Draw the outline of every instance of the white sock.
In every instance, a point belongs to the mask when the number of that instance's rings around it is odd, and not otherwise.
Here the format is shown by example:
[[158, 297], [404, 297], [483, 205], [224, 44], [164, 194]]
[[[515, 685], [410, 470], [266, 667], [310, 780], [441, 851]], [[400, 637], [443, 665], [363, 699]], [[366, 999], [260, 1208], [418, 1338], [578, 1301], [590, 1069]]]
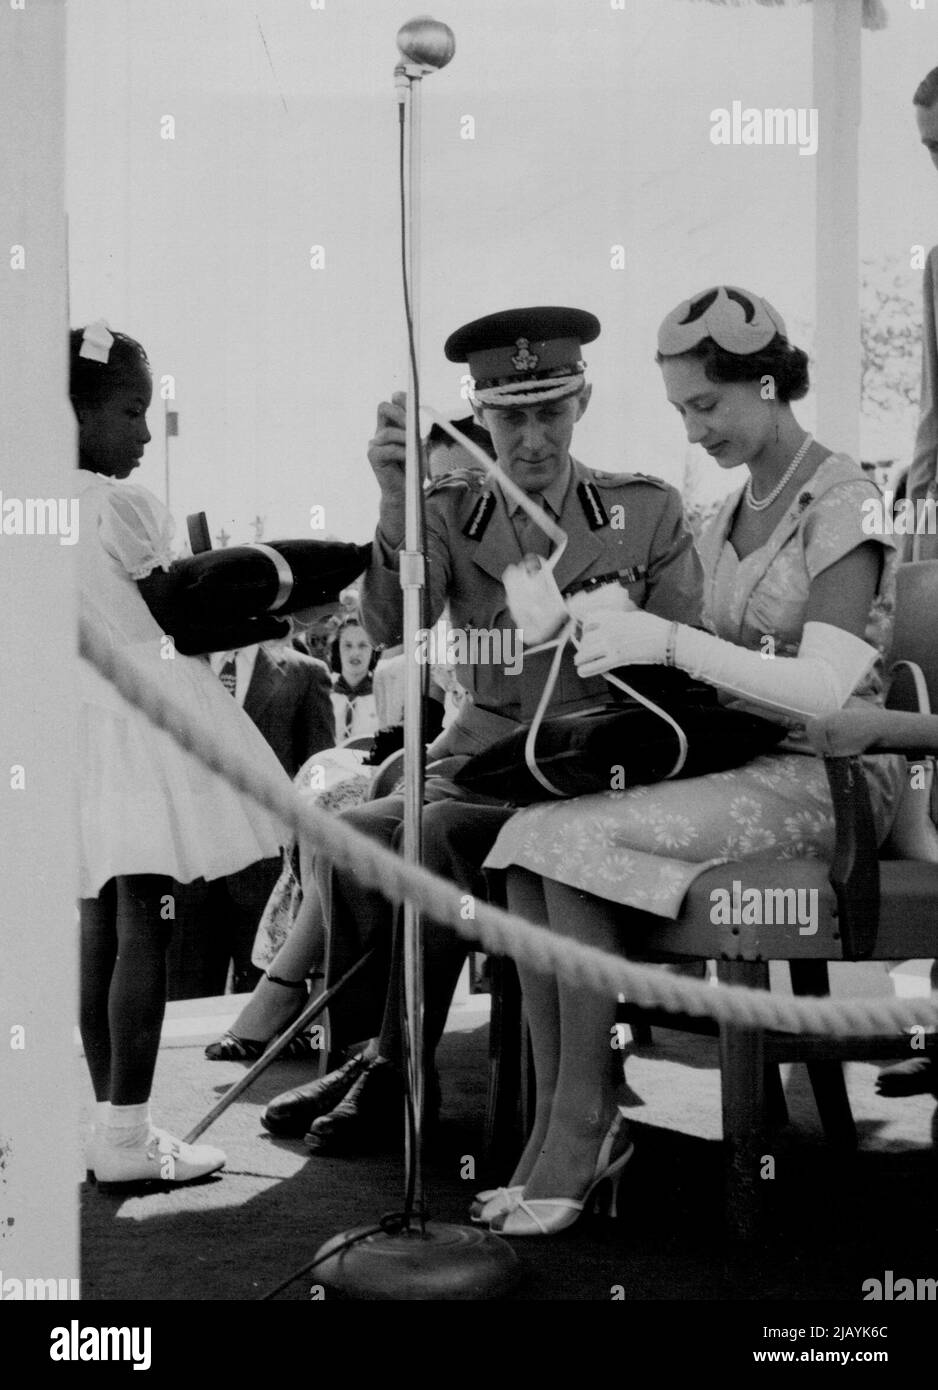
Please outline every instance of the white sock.
[[106, 1116], [102, 1115], [98, 1118], [99, 1131], [107, 1144], [113, 1147], [135, 1147], [145, 1142], [151, 1133], [150, 1106], [148, 1101], [137, 1105], [119, 1106], [108, 1104]]

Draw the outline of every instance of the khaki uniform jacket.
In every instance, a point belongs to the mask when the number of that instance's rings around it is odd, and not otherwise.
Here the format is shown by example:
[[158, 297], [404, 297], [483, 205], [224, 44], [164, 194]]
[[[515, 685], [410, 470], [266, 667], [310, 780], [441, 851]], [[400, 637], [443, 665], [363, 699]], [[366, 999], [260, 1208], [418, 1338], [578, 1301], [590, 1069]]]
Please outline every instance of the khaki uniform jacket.
[[[694, 625], [700, 620], [702, 569], [685, 523], [680, 495], [674, 488], [651, 476], [594, 472], [572, 459], [572, 474], [558, 522], [570, 539], [554, 573], [561, 591], [583, 580], [621, 570], [632, 572], [626, 589], [634, 604], [660, 616]], [[516, 627], [508, 608], [501, 575], [523, 557], [502, 493], [496, 484], [473, 476], [443, 479], [426, 499], [428, 622], [431, 627], [447, 605], [449, 622], [454, 629], [505, 632], [500, 650], [513, 653]], [[431, 758], [475, 753], [534, 715], [554, 653], [525, 656], [520, 672], [507, 675], [504, 663], [457, 666], [457, 677], [474, 699], [430, 749]], [[361, 589], [363, 619], [374, 641], [394, 645], [402, 640], [402, 604], [397, 553], [388, 547], [379, 530]], [[602, 676], [584, 680], [575, 671], [572, 647], [567, 646], [549, 710], [554, 715], [609, 702], [612, 690]], [[592, 483], [608, 520], [592, 530], [578, 487], [581, 482]], [[475, 539], [466, 534], [484, 496], [491, 496], [487, 522], [473, 527]]]

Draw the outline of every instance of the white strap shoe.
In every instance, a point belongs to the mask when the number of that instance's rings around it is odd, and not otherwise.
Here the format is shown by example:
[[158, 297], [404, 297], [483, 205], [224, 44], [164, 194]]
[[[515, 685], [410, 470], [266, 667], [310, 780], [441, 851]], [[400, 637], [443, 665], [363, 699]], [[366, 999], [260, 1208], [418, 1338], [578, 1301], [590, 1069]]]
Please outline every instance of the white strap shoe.
[[92, 1171], [99, 1186], [148, 1183], [179, 1184], [190, 1182], [221, 1169], [227, 1160], [223, 1151], [208, 1145], [190, 1145], [161, 1130], [153, 1129], [144, 1142], [131, 1146], [118, 1146], [106, 1142], [106, 1132], [96, 1135], [92, 1152]]

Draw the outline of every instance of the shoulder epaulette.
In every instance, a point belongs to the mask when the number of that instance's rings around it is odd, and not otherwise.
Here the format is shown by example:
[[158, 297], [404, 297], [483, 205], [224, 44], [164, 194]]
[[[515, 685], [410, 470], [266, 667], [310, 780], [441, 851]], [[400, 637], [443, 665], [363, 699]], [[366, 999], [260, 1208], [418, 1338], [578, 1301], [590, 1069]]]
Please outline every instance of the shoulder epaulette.
[[625, 473], [593, 472], [593, 479], [599, 487], [608, 488], [639, 483], [647, 483], [665, 489], [671, 486], [661, 478], [641, 473]]
[[448, 490], [477, 490], [485, 482], [485, 475], [480, 471], [469, 469], [456, 469], [427, 482], [425, 486], [425, 496], [429, 497], [441, 491]]

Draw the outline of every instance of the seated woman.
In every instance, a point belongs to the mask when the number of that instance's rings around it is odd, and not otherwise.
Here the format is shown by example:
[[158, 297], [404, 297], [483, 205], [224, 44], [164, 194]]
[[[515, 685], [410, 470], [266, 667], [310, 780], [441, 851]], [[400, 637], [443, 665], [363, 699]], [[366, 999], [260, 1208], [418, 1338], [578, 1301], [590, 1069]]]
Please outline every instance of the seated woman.
[[[681, 416], [690, 443], [700, 443], [722, 468], [748, 467], [747, 483], [729, 497], [702, 538], [706, 633], [641, 612], [602, 611], [586, 623], [576, 665], [584, 678], [632, 664], [670, 664], [719, 688], [726, 702], [778, 720], [790, 730], [778, 750], [732, 771], [530, 807], [505, 824], [486, 865], [507, 870], [509, 907], [587, 944], [628, 954], [629, 907], [675, 919], [692, 879], [716, 861], [749, 857], [826, 857], [833, 846], [833, 817], [824, 766], [804, 739], [806, 720], [840, 708], [850, 699], [881, 702], [881, 652], [888, 635], [894, 553], [890, 538], [869, 536], [863, 528], [863, 503], [879, 494], [851, 459], [820, 444], [799, 425], [790, 405], [808, 391], [807, 356], [789, 343], [781, 315], [758, 295], [720, 286], [678, 306], [660, 326], [657, 355], [668, 399]], [[619, 1109], [624, 1083], [621, 1055], [611, 1048], [617, 1001], [521, 967], [532, 1038], [538, 1091], [533, 1131], [508, 1187], [478, 1197], [472, 1214], [506, 1235], [548, 1235], [572, 1224], [601, 1185], [614, 1191], [633, 1150]], [[868, 758], [878, 832], [886, 837], [907, 779], [898, 756]]]
[[[229, 1031], [206, 1047], [205, 1056], [212, 1061], [252, 1061], [261, 1056], [272, 1039], [297, 1016], [307, 1003], [307, 978], [322, 971], [326, 953], [325, 925], [320, 898], [309, 869], [306, 847], [302, 844], [285, 847], [282, 872], [266, 904], [255, 939], [251, 962], [264, 973]], [[383, 718], [370, 751], [338, 747], [314, 754], [297, 773], [293, 783], [298, 792], [310, 798], [319, 809], [338, 814], [366, 801], [376, 766], [403, 743], [403, 726], [386, 726]], [[433, 679], [425, 705], [424, 724], [429, 737], [434, 737], [447, 719], [442, 703], [443, 691]], [[343, 621], [335, 645], [337, 650], [344, 634], [354, 658], [342, 660], [346, 678], [366, 663], [358, 655], [360, 626], [354, 618]], [[299, 1033], [280, 1055], [285, 1060], [309, 1056], [315, 1049], [309, 1034]], [[401, 718], [393, 703], [384, 712], [388, 718]], [[356, 719], [361, 724], [362, 710], [353, 713], [353, 739]], [[336, 709], [337, 729], [342, 730], [342, 713]], [[365, 697], [373, 708], [376, 697], [370, 693]], [[435, 667], [434, 676], [444, 677]]]
[[[294, 843], [284, 848], [282, 870], [262, 914], [252, 950], [252, 963], [264, 972], [229, 1031], [205, 1048], [206, 1059], [216, 1061], [253, 1061], [260, 1057], [274, 1037], [297, 1017], [308, 1001], [307, 977], [321, 973], [326, 949], [323, 915], [315, 883], [310, 877], [305, 847]], [[364, 754], [357, 750], [333, 748], [312, 755], [294, 777], [294, 788], [321, 810], [337, 814], [361, 803], [366, 797], [374, 769], [364, 764]], [[299, 1033], [280, 1055], [283, 1060], [307, 1057], [316, 1051], [308, 1033]]]
[[[260, 919], [251, 962], [265, 972], [232, 1027], [204, 1051], [210, 1061], [251, 1061], [259, 1057], [279, 1031], [294, 1019], [307, 1003], [307, 978], [321, 969], [326, 951], [322, 911], [314, 885], [310, 885], [304, 898], [305, 856], [302, 846], [291, 845], [284, 850], [282, 871]], [[300, 793], [312, 797], [319, 809], [340, 812], [366, 799], [372, 770], [363, 766], [365, 752], [342, 748], [352, 740], [375, 736], [378, 724], [371, 674], [379, 654], [367, 636], [355, 612], [343, 617], [333, 636], [330, 659], [334, 673], [332, 698], [338, 747], [312, 755], [298, 772], [293, 783]], [[285, 1059], [308, 1056], [314, 1048], [307, 1034], [300, 1033], [281, 1055]]]

